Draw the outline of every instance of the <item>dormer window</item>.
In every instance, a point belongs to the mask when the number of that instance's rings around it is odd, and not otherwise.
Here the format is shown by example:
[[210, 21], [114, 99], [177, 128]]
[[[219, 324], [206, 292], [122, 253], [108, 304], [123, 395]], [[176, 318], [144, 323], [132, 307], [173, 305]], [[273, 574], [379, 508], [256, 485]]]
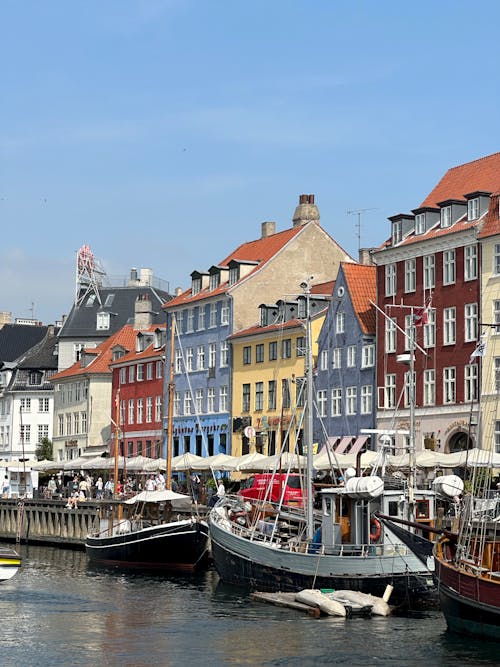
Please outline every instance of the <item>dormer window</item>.
[[451, 226], [452, 222], [452, 209], [451, 205], [441, 207], [440, 218], [440, 224], [441, 228], [446, 228]]
[[237, 283], [239, 279], [240, 270], [240, 266], [239, 265], [235, 265], [230, 268], [229, 273], [229, 285], [233, 285]]
[[268, 325], [268, 311], [266, 307], [261, 307], [260, 310], [260, 326], [264, 327]]
[[218, 271], [210, 274], [209, 289], [212, 291], [216, 289], [219, 285], [220, 283], [220, 274]]
[[193, 296], [198, 294], [201, 290], [201, 277], [196, 277], [198, 278], [193, 278], [192, 283], [192, 294]]
[[110, 314], [107, 312], [98, 312], [97, 314], [97, 318], [96, 329], [99, 330], [109, 330], [110, 324]]
[[120, 348], [118, 348], [113, 350], [112, 357], [113, 361], [115, 361], [119, 359], [123, 356], [124, 356], [124, 350]]
[[29, 385], [41, 385], [42, 383], [42, 373], [38, 371], [31, 371], [29, 374]]
[[415, 216], [415, 234], [418, 235], [425, 233], [425, 213], [420, 213]]
[[479, 218], [479, 199], [480, 198], [476, 197], [468, 200], [467, 208], [468, 212], [468, 220], [475, 220]]
[[402, 241], [402, 222], [403, 221], [399, 220], [398, 221], [394, 221], [392, 224], [392, 242], [394, 246]]

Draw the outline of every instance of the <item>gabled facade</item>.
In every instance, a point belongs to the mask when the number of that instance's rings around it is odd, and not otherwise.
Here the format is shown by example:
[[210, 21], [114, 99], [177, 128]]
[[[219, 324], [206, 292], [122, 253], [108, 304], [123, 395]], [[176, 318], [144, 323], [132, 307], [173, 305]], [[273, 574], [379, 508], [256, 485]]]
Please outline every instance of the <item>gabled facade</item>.
[[362, 429], [371, 429], [375, 428], [376, 402], [376, 381], [375, 372], [376, 350], [375, 338], [376, 330], [375, 303], [376, 295], [376, 266], [342, 262], [338, 273], [327, 314], [318, 338], [318, 359], [315, 386], [317, 410], [314, 419], [314, 441], [336, 443], [340, 438], [348, 436], [357, 437]]
[[57, 370], [57, 332], [52, 325], [48, 327], [36, 327], [45, 333], [43, 339], [21, 355], [17, 360], [5, 363], [0, 372], [2, 379], [0, 390], [0, 458], [11, 460], [26, 458], [34, 458], [37, 446], [45, 438], [52, 439], [53, 388], [52, 377]]
[[[377, 270], [377, 302], [381, 312], [377, 317], [377, 340], [378, 428], [409, 430], [410, 388], [415, 385], [415, 443], [417, 451], [426, 446], [444, 452], [450, 452], [462, 449], [476, 437], [469, 429], [470, 416], [476, 417], [480, 383], [478, 364], [469, 358], [477, 345], [480, 317], [480, 285], [481, 257], [477, 237], [488, 211], [491, 193], [497, 191], [500, 185], [500, 154], [493, 155], [450, 169], [423, 202], [409, 215], [400, 214], [390, 218], [392, 235], [388, 242], [374, 254]], [[413, 383], [406, 364], [410, 358], [409, 341], [410, 331], [416, 343]], [[395, 446], [405, 447], [405, 435], [396, 435]]]
[[[306, 342], [305, 320], [306, 314], [306, 300], [304, 296], [292, 301], [280, 301], [274, 305], [260, 304], [260, 324], [235, 333], [230, 338], [233, 363], [232, 388], [232, 454], [238, 456], [254, 451], [269, 455], [284, 451], [303, 453], [303, 409], [306, 398], [305, 378]], [[316, 341], [326, 313], [326, 297], [320, 292], [331, 292], [333, 282], [312, 287], [310, 303], [313, 358], [316, 359]]]
[[206, 272], [194, 271], [190, 288], [165, 305], [169, 326], [174, 313], [180, 335], [176, 339], [174, 418], [173, 431], [173, 455], [187, 451], [201, 455], [231, 453], [231, 362], [228, 338], [232, 333], [253, 325], [258, 306], [264, 301], [272, 303], [290, 293], [295, 293], [302, 281], [312, 275], [315, 281], [326, 281], [335, 276], [341, 261], [351, 261], [351, 257], [319, 226], [319, 214], [313, 195], [302, 195], [294, 215], [292, 228], [277, 233], [273, 222], [263, 222], [261, 238], [241, 245], [223, 260], [212, 266]]
[[[112, 371], [112, 406], [115, 406], [115, 413], [112, 417], [112, 442], [116, 443], [116, 423], [119, 424], [118, 438], [120, 454], [130, 457], [141, 455], [156, 458], [161, 457], [162, 441], [162, 399], [164, 368], [165, 340], [165, 329], [153, 326], [150, 331], [138, 331], [135, 335], [135, 343], [132, 350], [128, 350], [119, 344], [113, 345], [110, 367]], [[110, 452], [114, 453], [113, 445]]]

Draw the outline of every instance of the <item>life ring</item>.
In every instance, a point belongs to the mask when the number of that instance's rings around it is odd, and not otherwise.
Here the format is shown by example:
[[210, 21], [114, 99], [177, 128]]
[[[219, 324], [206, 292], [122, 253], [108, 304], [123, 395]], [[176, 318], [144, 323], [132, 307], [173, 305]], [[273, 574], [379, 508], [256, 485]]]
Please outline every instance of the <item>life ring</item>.
[[381, 525], [380, 521], [376, 518], [372, 517], [370, 521], [370, 542], [376, 542], [380, 539], [381, 533]]

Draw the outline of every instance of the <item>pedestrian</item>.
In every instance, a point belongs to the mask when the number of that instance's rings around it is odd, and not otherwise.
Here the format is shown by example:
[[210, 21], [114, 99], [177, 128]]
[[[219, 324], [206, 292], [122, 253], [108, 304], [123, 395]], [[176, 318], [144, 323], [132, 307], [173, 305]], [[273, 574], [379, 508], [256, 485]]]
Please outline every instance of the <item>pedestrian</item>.
[[193, 473], [191, 477], [191, 490], [193, 499], [195, 503], [198, 503], [199, 501], [200, 484], [200, 480], [199, 476], [195, 473]]
[[10, 483], [9, 478], [7, 474], [6, 473], [2, 481], [1, 489], [1, 493], [3, 498], [10, 498]]
[[220, 480], [217, 489], [217, 495], [219, 499], [220, 499], [225, 496], [225, 492], [226, 493], [224, 484], [223, 480]]
[[145, 490], [148, 491], [154, 491], [156, 487], [154, 475], [150, 475], [146, 481], [146, 485]]
[[49, 481], [47, 486], [48, 490], [48, 495], [49, 499], [53, 497], [57, 490], [57, 485], [54, 476], [52, 476]]
[[101, 500], [103, 496], [103, 492], [104, 486], [103, 482], [102, 477], [98, 477], [97, 481], [96, 482], [96, 499]]

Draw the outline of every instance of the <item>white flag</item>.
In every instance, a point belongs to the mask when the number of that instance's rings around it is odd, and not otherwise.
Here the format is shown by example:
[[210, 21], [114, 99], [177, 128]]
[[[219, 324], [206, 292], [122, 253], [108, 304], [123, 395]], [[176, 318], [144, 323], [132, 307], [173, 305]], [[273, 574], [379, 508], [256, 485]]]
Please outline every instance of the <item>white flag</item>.
[[476, 357], [484, 357], [486, 352], [486, 338], [483, 334], [478, 342], [475, 349], [470, 356], [469, 364], [473, 362], [471, 361]]

